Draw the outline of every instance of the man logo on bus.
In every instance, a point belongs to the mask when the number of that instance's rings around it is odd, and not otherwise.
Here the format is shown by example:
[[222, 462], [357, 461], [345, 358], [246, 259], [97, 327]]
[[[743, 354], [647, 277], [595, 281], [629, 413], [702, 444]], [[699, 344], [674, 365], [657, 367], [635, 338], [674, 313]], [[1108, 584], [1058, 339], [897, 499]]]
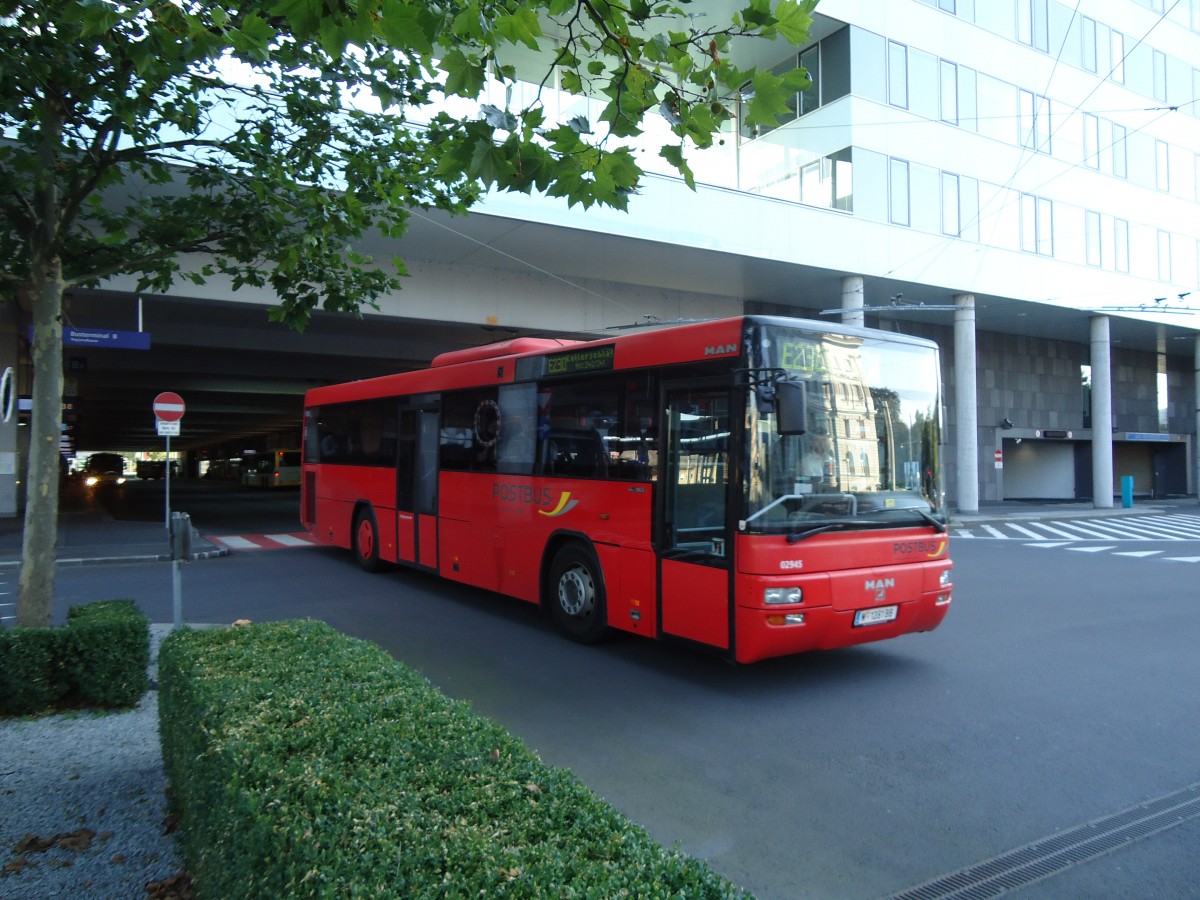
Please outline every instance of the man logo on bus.
[[579, 501], [571, 498], [571, 492], [562, 492], [557, 504], [553, 509], [548, 511], [543, 509], [538, 510], [539, 514], [548, 517], [557, 517], [565, 514], [577, 506]]
[[712, 356], [736, 353], [738, 349], [736, 344], [728, 344], [709, 346], [704, 349], [704, 356]]

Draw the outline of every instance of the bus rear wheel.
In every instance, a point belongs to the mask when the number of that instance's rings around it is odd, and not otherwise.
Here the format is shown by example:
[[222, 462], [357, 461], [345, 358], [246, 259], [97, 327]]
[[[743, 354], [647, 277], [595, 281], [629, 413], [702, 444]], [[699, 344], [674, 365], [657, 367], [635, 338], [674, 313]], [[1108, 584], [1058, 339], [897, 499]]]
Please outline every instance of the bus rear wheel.
[[362, 569], [369, 572], [378, 571], [381, 567], [378, 542], [378, 530], [374, 514], [370, 508], [363, 508], [355, 516], [352, 533], [353, 548], [356, 560]]
[[597, 643], [607, 632], [606, 604], [603, 584], [598, 563], [592, 553], [577, 544], [565, 546], [556, 555], [550, 570], [548, 584], [548, 599], [554, 619], [572, 640], [587, 644]]

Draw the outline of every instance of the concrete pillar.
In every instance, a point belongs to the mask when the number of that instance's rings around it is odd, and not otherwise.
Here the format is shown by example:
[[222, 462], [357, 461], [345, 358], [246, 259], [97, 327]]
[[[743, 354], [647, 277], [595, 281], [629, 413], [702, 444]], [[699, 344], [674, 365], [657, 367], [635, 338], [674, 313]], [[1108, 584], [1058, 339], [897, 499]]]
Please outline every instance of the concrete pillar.
[[15, 518], [18, 514], [18, 482], [23, 475], [21, 471], [18, 438], [18, 374], [20, 367], [20, 343], [18, 339], [18, 326], [13, 308], [16, 304], [0, 303], [0, 518]]
[[1196, 438], [1192, 443], [1192, 450], [1196, 454], [1195, 463], [1195, 478], [1193, 482], [1195, 490], [1200, 491], [1200, 334], [1194, 340], [1194, 398], [1196, 406]]
[[841, 278], [841, 294], [842, 320], [843, 324], [859, 327], [865, 326], [865, 314], [863, 310], [865, 298], [862, 275], [849, 275]]
[[1113, 508], [1113, 496], [1113, 431], [1111, 353], [1109, 317], [1096, 316], [1091, 319], [1090, 336], [1092, 451], [1093, 483], [1093, 503], [1096, 508]]
[[960, 513], [976, 513], [979, 507], [978, 411], [976, 373], [977, 369], [975, 299], [973, 294], [959, 294], [954, 297], [955, 306], [954, 323], [955, 416], [956, 508]]

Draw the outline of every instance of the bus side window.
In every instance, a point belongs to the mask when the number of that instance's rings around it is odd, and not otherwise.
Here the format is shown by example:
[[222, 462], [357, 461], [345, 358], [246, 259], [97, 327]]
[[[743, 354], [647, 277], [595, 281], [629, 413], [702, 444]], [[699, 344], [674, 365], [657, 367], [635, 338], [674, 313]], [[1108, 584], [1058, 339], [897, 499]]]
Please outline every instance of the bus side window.
[[484, 388], [479, 390], [444, 395], [443, 416], [439, 444], [440, 467], [447, 470], [468, 471], [495, 471], [500, 430], [503, 426], [496, 401], [495, 388]]

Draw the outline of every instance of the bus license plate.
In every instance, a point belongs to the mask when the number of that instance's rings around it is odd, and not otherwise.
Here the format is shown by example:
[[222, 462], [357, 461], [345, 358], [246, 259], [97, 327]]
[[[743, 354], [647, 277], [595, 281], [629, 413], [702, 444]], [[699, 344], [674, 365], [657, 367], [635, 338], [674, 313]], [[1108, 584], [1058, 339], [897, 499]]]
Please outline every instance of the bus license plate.
[[855, 614], [854, 623], [855, 627], [865, 626], [894, 621], [897, 617], [898, 611], [898, 605], [860, 610]]

